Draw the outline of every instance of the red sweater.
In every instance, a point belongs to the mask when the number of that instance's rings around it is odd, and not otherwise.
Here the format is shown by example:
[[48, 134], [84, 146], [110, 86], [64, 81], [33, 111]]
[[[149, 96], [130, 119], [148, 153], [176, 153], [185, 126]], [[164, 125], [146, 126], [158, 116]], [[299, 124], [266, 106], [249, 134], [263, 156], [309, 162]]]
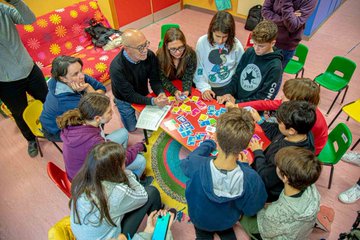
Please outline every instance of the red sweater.
[[[318, 155], [326, 144], [328, 136], [328, 130], [326, 121], [323, 115], [320, 110], [316, 107], [316, 121], [311, 131], [314, 137], [315, 147], [315, 154]], [[264, 111], [277, 110], [279, 106], [280, 106], [282, 102], [279, 98], [275, 100], [258, 100], [247, 102], [239, 103], [238, 106], [241, 107], [249, 106], [259, 111]]]

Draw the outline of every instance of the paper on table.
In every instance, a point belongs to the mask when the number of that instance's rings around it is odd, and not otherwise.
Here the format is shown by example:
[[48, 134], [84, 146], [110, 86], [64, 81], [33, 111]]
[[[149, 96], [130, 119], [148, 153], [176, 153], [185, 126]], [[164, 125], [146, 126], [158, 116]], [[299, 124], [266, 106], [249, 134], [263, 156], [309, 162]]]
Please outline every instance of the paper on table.
[[161, 108], [157, 106], [153, 106], [147, 105], [141, 112], [136, 125], [137, 128], [147, 129], [149, 130], [156, 131], [167, 114], [171, 108], [171, 106], [167, 105], [162, 108]]

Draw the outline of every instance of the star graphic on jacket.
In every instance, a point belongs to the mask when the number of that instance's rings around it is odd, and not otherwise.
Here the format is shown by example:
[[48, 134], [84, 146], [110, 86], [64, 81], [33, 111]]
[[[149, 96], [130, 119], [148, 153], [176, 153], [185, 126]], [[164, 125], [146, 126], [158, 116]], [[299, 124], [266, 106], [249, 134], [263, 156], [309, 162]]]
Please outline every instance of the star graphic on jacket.
[[250, 73], [246, 73], [246, 75], [245, 80], [249, 81], [249, 85], [250, 84], [252, 83], [252, 79], [256, 78], [252, 75], [252, 70]]

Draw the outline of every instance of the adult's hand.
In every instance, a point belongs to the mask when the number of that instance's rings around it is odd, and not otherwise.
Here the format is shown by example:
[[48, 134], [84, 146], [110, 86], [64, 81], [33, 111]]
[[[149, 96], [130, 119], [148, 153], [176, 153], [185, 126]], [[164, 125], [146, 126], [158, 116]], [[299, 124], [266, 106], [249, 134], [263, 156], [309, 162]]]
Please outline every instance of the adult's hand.
[[160, 108], [164, 107], [164, 106], [169, 104], [168, 98], [167, 98], [165, 94], [164, 95], [160, 94], [154, 99], [155, 106], [156, 105], [160, 107]]
[[217, 102], [220, 104], [225, 104], [223, 103], [228, 102], [235, 103], [235, 98], [230, 94], [226, 94], [222, 96], [218, 96], [217, 98]]
[[238, 105], [229, 101], [230, 102], [226, 102], [225, 107], [228, 108], [238, 108]]
[[95, 91], [93, 87], [89, 84], [87, 83], [83, 83], [71, 82], [70, 85], [71, 88], [75, 91], [79, 92], [84, 91], [89, 92], [93, 92]]
[[205, 90], [202, 94], [202, 99], [209, 101], [215, 98], [216, 94], [211, 90]]
[[174, 95], [177, 100], [178, 101], [182, 101], [180, 98], [180, 97], [182, 94], [182, 92], [178, 90], [176, 90], [174, 94]]

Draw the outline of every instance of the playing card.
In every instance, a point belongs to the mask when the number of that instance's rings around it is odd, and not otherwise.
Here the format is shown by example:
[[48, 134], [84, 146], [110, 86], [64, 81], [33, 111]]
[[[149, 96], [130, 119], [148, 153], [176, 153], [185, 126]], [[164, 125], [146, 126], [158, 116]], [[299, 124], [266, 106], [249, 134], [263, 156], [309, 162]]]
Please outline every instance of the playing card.
[[182, 123], [187, 122], [189, 121], [183, 116], [179, 116], [178, 115], [177, 120]]
[[197, 115], [202, 111], [197, 108], [194, 108], [191, 112], [191, 116], [195, 116]]
[[253, 137], [254, 139], [261, 140], [261, 138], [256, 134], [254, 134]]
[[208, 132], [215, 133], [216, 132], [216, 128], [212, 126], [208, 125], [209, 126], [206, 126], [205, 130]]
[[199, 98], [198, 96], [192, 96], [191, 101], [196, 102], [200, 99]]
[[195, 103], [197, 107], [201, 109], [202, 110], [207, 108], [207, 105], [202, 101], [200, 100]]
[[196, 142], [196, 140], [194, 136], [189, 136], [187, 141], [187, 145], [192, 146], [194, 146]]

